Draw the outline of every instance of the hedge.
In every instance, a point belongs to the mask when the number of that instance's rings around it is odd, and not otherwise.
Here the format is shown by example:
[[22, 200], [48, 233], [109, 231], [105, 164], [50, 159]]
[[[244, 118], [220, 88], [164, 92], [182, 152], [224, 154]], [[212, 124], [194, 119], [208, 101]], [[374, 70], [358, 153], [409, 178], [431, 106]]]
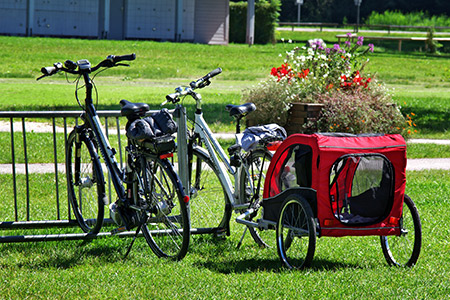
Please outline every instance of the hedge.
[[[255, 2], [255, 43], [259, 44], [274, 43], [275, 41], [275, 31], [281, 6], [281, 0], [275, 0], [268, 1], [264, 0], [261, 0]], [[230, 2], [230, 21], [229, 38], [230, 42], [239, 43], [246, 43], [247, 6], [247, 2]]]

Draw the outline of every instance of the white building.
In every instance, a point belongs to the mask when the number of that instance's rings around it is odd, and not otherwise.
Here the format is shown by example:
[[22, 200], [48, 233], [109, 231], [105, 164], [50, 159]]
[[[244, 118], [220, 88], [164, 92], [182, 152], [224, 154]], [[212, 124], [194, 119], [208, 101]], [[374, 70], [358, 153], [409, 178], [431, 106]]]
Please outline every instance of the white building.
[[108, 39], [146, 39], [172, 41], [186, 41], [211, 44], [228, 44], [229, 14], [229, 0], [0, 0], [0, 34], [9, 35], [81, 37]]

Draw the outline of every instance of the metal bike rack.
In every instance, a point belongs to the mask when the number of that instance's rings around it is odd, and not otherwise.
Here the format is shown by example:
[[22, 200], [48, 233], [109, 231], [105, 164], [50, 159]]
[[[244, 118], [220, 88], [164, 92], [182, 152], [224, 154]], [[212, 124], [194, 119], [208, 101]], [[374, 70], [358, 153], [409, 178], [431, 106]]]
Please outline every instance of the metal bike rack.
[[[74, 119], [77, 125], [81, 115], [81, 111], [0, 111], [0, 119], [9, 119], [10, 129], [11, 163], [1, 166], [10, 170], [0, 176], [11, 176], [11, 185], [7, 184], [0, 187], [0, 230], [16, 230], [73, 227], [78, 227], [77, 223], [71, 212], [70, 204], [66, 196], [61, 196], [62, 192], [60, 186], [60, 175], [65, 179], [65, 166], [58, 162], [58, 158], [65, 160], [65, 153], [58, 153], [57, 136], [58, 131], [64, 133], [64, 146], [71, 128], [67, 129], [68, 119]], [[32, 217], [33, 208], [30, 200], [33, 196], [29, 185], [31, 173], [30, 169], [33, 165], [30, 161], [28, 134], [26, 120], [33, 119], [51, 119], [51, 133], [53, 137], [53, 163], [44, 165], [53, 169], [55, 184], [52, 191], [56, 196], [53, 210], [54, 220], [37, 220]], [[112, 235], [112, 232], [102, 232], [96, 235], [81, 233], [56, 234], [44, 235], [40, 234], [28, 235], [6, 235], [0, 234], [0, 243], [8, 243], [42, 241], [71, 240], [88, 240]], [[104, 120], [106, 133], [109, 137], [108, 118], [115, 118], [115, 130], [118, 138], [118, 154], [120, 158], [119, 163], [122, 168], [122, 143], [121, 138], [123, 134], [120, 129], [120, 111], [98, 111], [98, 116]], [[23, 171], [25, 178], [25, 195], [19, 195], [17, 177], [19, 168]], [[14, 207], [14, 216], [2, 216], [3, 208], [8, 204]], [[23, 146], [23, 164], [17, 163], [16, 149]], [[121, 232], [116, 236], [131, 236], [136, 232]], [[21, 120], [21, 129], [16, 130], [14, 120]], [[5, 196], [8, 189], [13, 189], [13, 199]], [[62, 120], [62, 128], [56, 126], [56, 120]], [[16, 140], [20, 131], [22, 142]], [[25, 203], [21, 203], [19, 196], [24, 197]], [[109, 201], [113, 197], [109, 187]], [[111, 219], [106, 219], [105, 223], [113, 223]], [[63, 213], [69, 217], [62, 217]], [[109, 179], [107, 185], [111, 185]]]

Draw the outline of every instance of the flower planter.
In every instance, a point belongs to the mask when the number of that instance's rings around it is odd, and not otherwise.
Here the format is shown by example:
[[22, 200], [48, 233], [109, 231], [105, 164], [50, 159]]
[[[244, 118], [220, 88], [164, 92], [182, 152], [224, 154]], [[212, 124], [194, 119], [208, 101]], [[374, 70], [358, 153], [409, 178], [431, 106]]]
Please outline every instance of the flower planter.
[[[313, 126], [307, 130], [302, 126], [309, 122], [313, 122], [317, 121], [317, 119], [323, 107], [323, 104], [309, 103], [291, 103], [291, 107], [287, 113], [288, 115], [286, 124], [278, 124], [285, 127], [288, 135], [295, 133], [310, 133], [317, 130], [317, 126]], [[246, 117], [246, 127], [252, 126], [261, 125], [253, 118], [251, 113], [250, 115]]]
[[318, 118], [323, 107], [323, 104], [309, 103], [291, 103], [292, 106], [288, 112], [288, 118], [287, 123], [284, 127], [286, 130], [288, 135], [295, 133], [309, 133], [317, 130], [317, 126], [313, 126], [306, 131], [303, 125], [309, 122], [316, 122]]

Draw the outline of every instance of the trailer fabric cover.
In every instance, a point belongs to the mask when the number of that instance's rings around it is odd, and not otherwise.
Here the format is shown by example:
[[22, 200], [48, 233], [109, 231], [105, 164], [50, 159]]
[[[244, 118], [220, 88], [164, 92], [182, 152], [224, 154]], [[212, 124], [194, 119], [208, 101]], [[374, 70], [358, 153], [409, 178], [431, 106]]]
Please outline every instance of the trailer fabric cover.
[[[304, 158], [304, 163], [297, 162], [297, 166], [303, 164], [302, 171], [295, 174], [298, 175], [303, 172], [302, 179], [297, 178], [297, 186], [301, 186], [298, 182], [309, 184], [308, 177], [310, 181], [310, 188], [316, 190], [317, 196], [317, 217], [320, 228], [320, 235], [327, 236], [368, 235], [391, 235], [400, 233], [399, 222], [402, 212], [403, 203], [406, 180], [406, 143], [402, 136], [397, 134], [383, 135], [318, 134], [309, 135], [300, 134], [293, 134], [284, 141], [274, 154], [266, 176], [263, 195], [264, 199], [275, 196], [287, 188], [282, 185], [281, 176], [286, 170], [286, 165], [292, 173], [291, 167], [295, 167], [295, 156], [302, 149], [311, 149], [306, 156], [298, 155]], [[378, 223], [365, 226], [351, 225], [342, 223], [334, 214], [330, 199], [330, 173], [334, 163], [340, 158], [350, 154], [381, 154], [392, 164], [393, 174], [392, 208], [385, 218]], [[291, 158], [294, 162], [292, 166], [286, 164]]]

